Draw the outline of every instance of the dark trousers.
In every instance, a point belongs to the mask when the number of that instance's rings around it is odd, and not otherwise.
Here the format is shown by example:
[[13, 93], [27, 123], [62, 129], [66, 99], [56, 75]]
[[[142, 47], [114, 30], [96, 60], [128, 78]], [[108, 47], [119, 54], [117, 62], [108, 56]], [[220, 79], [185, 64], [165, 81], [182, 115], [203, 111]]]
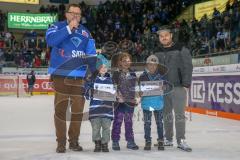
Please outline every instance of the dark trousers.
[[152, 113], [154, 113], [155, 120], [157, 127], [158, 140], [161, 141], [163, 140], [163, 112], [162, 110], [158, 110], [151, 112], [153, 111], [143, 110], [144, 120], [144, 137], [146, 142], [151, 142], [152, 139], [151, 134], [151, 127], [152, 117]]
[[[185, 116], [185, 110], [186, 104], [187, 94], [186, 90], [182, 87], [175, 87], [172, 92], [164, 96], [164, 106], [165, 104], [163, 111], [164, 123], [164, 127], [165, 135], [166, 139], [172, 141], [173, 137], [173, 125], [175, 119], [176, 138], [178, 143], [180, 143], [181, 139], [185, 139], [185, 127], [186, 123]], [[174, 115], [173, 113], [174, 110]]]
[[[53, 77], [53, 83], [55, 91], [55, 100], [54, 98], [55, 112], [54, 119], [56, 131], [57, 142], [64, 143], [66, 143], [66, 138], [67, 126], [65, 122], [70, 121], [69, 129], [68, 130], [69, 142], [77, 142], [80, 134], [80, 130], [82, 119], [85, 100], [84, 96], [83, 98], [83, 94], [84, 88], [83, 90], [84, 81], [81, 79], [69, 79], [62, 77]], [[71, 110], [67, 108], [71, 106]]]

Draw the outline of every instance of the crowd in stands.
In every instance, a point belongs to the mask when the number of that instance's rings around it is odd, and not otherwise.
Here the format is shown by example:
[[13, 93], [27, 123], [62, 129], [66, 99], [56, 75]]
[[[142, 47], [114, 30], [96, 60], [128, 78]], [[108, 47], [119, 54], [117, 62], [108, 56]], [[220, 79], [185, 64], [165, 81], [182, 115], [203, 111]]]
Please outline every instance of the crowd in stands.
[[46, 43], [44, 37], [38, 37], [36, 33], [37, 32], [31, 31], [30, 32], [26, 32], [23, 36], [21, 43], [20, 43], [16, 41], [13, 33], [11, 32], [1, 32], [0, 35], [0, 66], [22, 67], [33, 67], [37, 68], [38, 67], [47, 66], [50, 58], [50, 52], [46, 45]]
[[[114, 1], [107, 1], [96, 6], [92, 6], [88, 5], [83, 2], [79, 3], [82, 9], [82, 16], [81, 23], [87, 27], [96, 41], [96, 48], [102, 48], [106, 42], [113, 41], [119, 44], [120, 42], [125, 41], [132, 42], [132, 52], [136, 61], [143, 61], [153, 50], [157, 44], [158, 39], [156, 33], [160, 25], [170, 24], [175, 32], [175, 39], [179, 40], [191, 48], [193, 56], [196, 56], [216, 52], [227, 51], [239, 48], [240, 46], [240, 4], [237, 0], [231, 5], [228, 3], [225, 11], [221, 13], [215, 8], [212, 17], [204, 16], [199, 20], [194, 19], [190, 22], [183, 20], [180, 22], [174, 19], [189, 5], [195, 1], [188, 0], [142, 0], [141, 2], [133, 0], [118, 0]], [[34, 31], [27, 32], [24, 34], [22, 42], [15, 42], [13, 33], [4, 31], [4, 26], [1, 26], [6, 20], [5, 15], [0, 11], [0, 24], [0, 66], [4, 58], [6, 62], [13, 61], [18, 67], [38, 67], [48, 65], [48, 61], [50, 56], [49, 49], [46, 49], [46, 45], [44, 38], [40, 38]], [[59, 20], [63, 20], [66, 8], [65, 4], [61, 4], [58, 6], [52, 5], [40, 6], [39, 11], [41, 13], [45, 13], [58, 14]], [[2, 42], [4, 42], [5, 47], [1, 47]]]
[[194, 19], [188, 23], [183, 20], [181, 23], [177, 21], [173, 24], [174, 28], [179, 29], [179, 37], [185, 44], [189, 45], [192, 50], [193, 55], [195, 56], [212, 53], [228, 51], [240, 48], [240, 1], [234, 0], [233, 4], [227, 3], [225, 11], [224, 10], [221, 14], [215, 7], [211, 18], [205, 15], [199, 20]]

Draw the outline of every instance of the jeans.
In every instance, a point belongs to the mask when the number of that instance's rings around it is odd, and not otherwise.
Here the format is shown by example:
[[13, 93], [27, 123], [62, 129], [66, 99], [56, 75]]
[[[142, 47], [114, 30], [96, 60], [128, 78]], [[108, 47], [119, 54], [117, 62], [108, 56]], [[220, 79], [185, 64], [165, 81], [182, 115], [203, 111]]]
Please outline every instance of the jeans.
[[[152, 111], [144, 110], [143, 109], [144, 121], [144, 137], [146, 142], [151, 142], [152, 137], [151, 136], [151, 127], [152, 115]], [[157, 127], [158, 140], [163, 140], [163, 111], [161, 110], [156, 110], [154, 111], [153, 111], [155, 119], [155, 120]]]

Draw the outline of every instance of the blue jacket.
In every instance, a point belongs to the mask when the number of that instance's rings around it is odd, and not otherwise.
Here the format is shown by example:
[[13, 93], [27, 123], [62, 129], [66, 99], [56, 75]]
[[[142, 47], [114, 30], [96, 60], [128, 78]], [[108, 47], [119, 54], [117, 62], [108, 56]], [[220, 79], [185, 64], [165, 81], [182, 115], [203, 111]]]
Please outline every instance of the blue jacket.
[[113, 84], [112, 80], [109, 74], [107, 73], [102, 77], [101, 78], [98, 74], [95, 78], [93, 75], [93, 78], [85, 83], [85, 95], [86, 99], [90, 99], [89, 115], [89, 119], [97, 118], [97, 117], [113, 119], [113, 103], [112, 101], [108, 101], [98, 100], [94, 99], [92, 95], [93, 94], [92, 92], [94, 88], [94, 83], [107, 84]]
[[[141, 99], [141, 106], [143, 110], [147, 110], [151, 111], [158, 110], [162, 110], [164, 106], [163, 96], [143, 96]], [[144, 73], [140, 75], [139, 82], [144, 81], [156, 81], [161, 80], [161, 75], [159, 73], [152, 75], [150, 74], [146, 71], [144, 71]]]
[[[80, 25], [76, 30], [72, 31], [70, 29], [68, 26], [67, 21], [60, 21], [62, 22], [57, 22], [50, 26], [46, 33], [46, 40], [48, 45], [52, 48], [50, 61], [50, 65], [48, 70], [49, 74], [53, 75], [57, 75], [75, 77], [85, 77], [86, 72], [89, 67], [92, 73], [95, 71], [96, 56], [95, 58], [96, 53], [95, 42], [93, 38], [91, 37], [90, 33], [84, 26]], [[88, 56], [88, 58], [83, 58], [83, 56]], [[89, 65], [93, 63], [95, 65]]]

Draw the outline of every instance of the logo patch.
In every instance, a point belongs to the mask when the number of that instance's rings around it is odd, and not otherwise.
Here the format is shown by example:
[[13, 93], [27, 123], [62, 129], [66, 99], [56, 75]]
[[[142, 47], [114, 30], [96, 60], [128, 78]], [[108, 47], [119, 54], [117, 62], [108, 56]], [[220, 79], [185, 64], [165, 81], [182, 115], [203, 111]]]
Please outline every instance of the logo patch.
[[80, 38], [76, 37], [72, 37], [71, 40], [74, 45], [76, 48], [81, 44], [82, 40]]
[[84, 30], [82, 30], [82, 35], [88, 38], [89, 37], [88, 33]]
[[198, 80], [196, 81], [192, 81], [191, 90], [191, 98], [192, 102], [204, 103], [205, 99], [205, 85], [204, 81]]

